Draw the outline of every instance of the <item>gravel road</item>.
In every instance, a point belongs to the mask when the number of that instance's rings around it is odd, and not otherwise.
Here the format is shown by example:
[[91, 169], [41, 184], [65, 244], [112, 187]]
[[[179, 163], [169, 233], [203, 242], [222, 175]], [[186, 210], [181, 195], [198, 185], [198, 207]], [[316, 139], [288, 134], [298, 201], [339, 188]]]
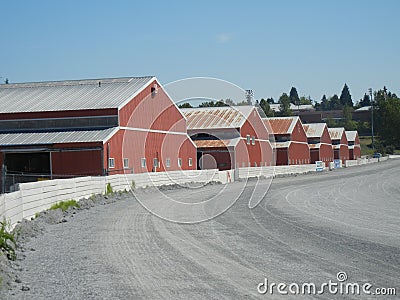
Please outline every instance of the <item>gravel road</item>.
[[[66, 222], [47, 226], [44, 232], [25, 244], [25, 258], [17, 263], [23, 268], [18, 274], [22, 282], [14, 284], [14, 288], [7, 292], [8, 299], [284, 299], [275, 291], [262, 295], [256, 287], [267, 278], [269, 283], [296, 283], [313, 282], [318, 286], [330, 280], [338, 282], [337, 272], [346, 272], [347, 282], [363, 284], [367, 282], [372, 284], [372, 292], [376, 287], [395, 288], [400, 292], [400, 159], [386, 162], [316, 174], [274, 179], [268, 194], [256, 208], [248, 209], [249, 198], [257, 182], [249, 181], [244, 189], [242, 182], [234, 183], [221, 193], [222, 185], [211, 185], [196, 189], [178, 189], [164, 191], [166, 195], [180, 199], [206, 198], [217, 195], [222, 199], [235, 193], [240, 196], [237, 202], [223, 214], [209, 221], [196, 224], [178, 224], [160, 219], [147, 211], [129, 193], [114, 203], [96, 206], [68, 217]], [[348, 295], [332, 294], [326, 291], [320, 295], [287, 295], [293, 299], [394, 299], [399, 296]], [[139, 195], [142, 201], [154, 198], [155, 192], [141, 191]], [[257, 183], [269, 187], [267, 179]], [[22, 292], [22, 286], [30, 288]]]

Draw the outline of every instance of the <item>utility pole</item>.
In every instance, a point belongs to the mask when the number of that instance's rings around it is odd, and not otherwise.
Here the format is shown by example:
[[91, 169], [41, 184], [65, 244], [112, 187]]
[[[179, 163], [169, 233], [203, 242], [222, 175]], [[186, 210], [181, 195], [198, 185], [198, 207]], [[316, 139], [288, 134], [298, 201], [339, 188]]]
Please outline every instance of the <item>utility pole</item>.
[[374, 140], [374, 116], [373, 118], [374, 104], [373, 97], [372, 88], [369, 88], [369, 92], [371, 100], [371, 127], [372, 143], [372, 148], [374, 153], [375, 153]]

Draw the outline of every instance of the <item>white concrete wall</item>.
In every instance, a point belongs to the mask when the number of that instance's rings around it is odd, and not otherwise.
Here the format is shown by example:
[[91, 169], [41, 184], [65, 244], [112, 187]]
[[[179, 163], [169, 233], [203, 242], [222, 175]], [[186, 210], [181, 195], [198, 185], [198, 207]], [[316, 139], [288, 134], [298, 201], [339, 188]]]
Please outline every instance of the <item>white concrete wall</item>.
[[19, 184], [17, 191], [10, 193], [0, 195], [0, 219], [6, 218], [13, 226], [24, 218], [28, 219], [34, 217], [36, 213], [48, 209], [55, 203], [72, 199], [78, 200], [82, 198], [87, 198], [94, 194], [104, 193], [109, 182], [114, 191], [130, 190], [133, 180], [136, 188], [151, 186], [156, 186], [188, 183], [193, 182], [208, 182], [215, 181], [228, 182], [226, 172], [221, 174], [216, 170], [205, 170], [199, 171], [179, 171], [122, 175], [115, 175], [104, 177], [83, 177], [67, 179], [58, 179]]
[[239, 168], [238, 170], [239, 174], [239, 178], [243, 178], [256, 177], [264, 176], [268, 178], [278, 175], [289, 174], [299, 174], [316, 171], [316, 164], [306, 164], [304, 165], [299, 165], [277, 166], [260, 167], [244, 168]]

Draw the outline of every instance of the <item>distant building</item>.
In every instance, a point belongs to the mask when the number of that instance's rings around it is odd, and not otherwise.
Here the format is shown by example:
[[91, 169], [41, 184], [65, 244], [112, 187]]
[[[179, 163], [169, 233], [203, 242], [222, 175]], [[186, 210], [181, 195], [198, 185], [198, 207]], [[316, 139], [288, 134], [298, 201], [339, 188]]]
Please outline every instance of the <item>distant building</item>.
[[317, 161], [323, 161], [327, 167], [331, 161], [332, 162], [334, 158], [334, 152], [332, 146], [332, 141], [330, 136], [328, 130], [326, 123], [312, 123], [310, 124], [303, 124], [303, 127], [306, 133], [310, 151], [310, 162], [314, 163]]
[[348, 142], [349, 154], [349, 159], [351, 160], [355, 160], [361, 157], [361, 149], [359, 137], [357, 131], [345, 131], [346, 137]]
[[307, 139], [307, 137], [299, 117], [295, 116], [293, 117], [281, 117], [269, 118], [263, 119], [267, 127], [270, 126], [275, 139], [274, 147], [276, 158], [276, 165], [285, 165], [310, 164], [310, 154]]
[[344, 163], [346, 159], [347, 161], [349, 158], [349, 151], [347, 138], [345, 133], [345, 129], [342, 127], [338, 128], [328, 128], [328, 131], [330, 135], [332, 142], [332, 147], [334, 151], [334, 159], [339, 159]]
[[364, 106], [353, 111], [352, 114], [352, 118], [354, 121], [369, 122], [371, 121], [371, 106]]
[[187, 120], [187, 131], [190, 136], [197, 147], [197, 158], [199, 168], [204, 169], [218, 168], [220, 170], [226, 170], [243, 167], [253, 167], [268, 166], [273, 164], [273, 158], [272, 147], [269, 140], [270, 134], [264, 124], [256, 107], [252, 106], [235, 106], [231, 107], [216, 107], [194, 108], [186, 108], [181, 110]]

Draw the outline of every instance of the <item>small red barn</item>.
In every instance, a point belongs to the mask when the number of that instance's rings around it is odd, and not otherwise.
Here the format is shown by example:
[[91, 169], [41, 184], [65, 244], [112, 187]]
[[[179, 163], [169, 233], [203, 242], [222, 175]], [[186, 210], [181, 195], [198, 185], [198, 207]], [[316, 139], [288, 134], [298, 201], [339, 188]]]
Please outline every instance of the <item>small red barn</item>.
[[317, 161], [321, 161], [325, 162], [325, 165], [328, 166], [330, 161], [331, 163], [334, 159], [334, 155], [332, 147], [332, 141], [330, 137], [326, 123], [311, 123], [309, 124], [303, 124], [303, 127], [306, 133], [309, 147], [310, 151], [310, 162], [314, 163]]
[[355, 160], [359, 158], [361, 158], [361, 150], [359, 137], [357, 131], [345, 131], [346, 137], [348, 142], [349, 154], [349, 159], [351, 160]]
[[187, 170], [196, 169], [196, 147], [187, 135], [185, 118], [175, 104], [164, 91], [155, 77], [129, 77], [121, 78], [30, 83], [4, 84], [0, 86], [0, 161], [5, 178], [2, 185], [3, 191], [14, 182], [34, 181], [43, 178], [55, 178], [77, 176], [176, 170], [182, 169]]
[[274, 145], [276, 156], [276, 165], [287, 165], [310, 164], [310, 153], [307, 140], [307, 137], [300, 119], [297, 115], [292, 117], [277, 117], [264, 119], [264, 122], [269, 124], [275, 139]]
[[269, 133], [264, 124], [256, 107], [252, 106], [238, 106], [230, 107], [221, 107], [189, 108], [181, 109], [187, 120], [187, 131], [197, 147], [198, 166], [202, 169], [217, 168], [220, 170], [225, 170], [243, 167], [256, 167], [270, 165], [273, 163], [272, 147], [269, 141]]
[[340, 159], [344, 164], [345, 160], [349, 160], [349, 155], [348, 142], [346, 136], [345, 131], [346, 130], [342, 127], [338, 128], [328, 128], [328, 131], [332, 141], [332, 147], [334, 151], [334, 159]]

